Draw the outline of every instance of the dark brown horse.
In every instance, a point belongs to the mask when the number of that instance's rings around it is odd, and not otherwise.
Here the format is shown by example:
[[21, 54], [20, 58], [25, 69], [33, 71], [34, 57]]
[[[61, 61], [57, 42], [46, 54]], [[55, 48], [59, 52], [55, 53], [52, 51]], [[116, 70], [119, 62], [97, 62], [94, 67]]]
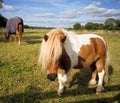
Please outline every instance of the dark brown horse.
[[104, 90], [103, 83], [103, 77], [105, 76], [107, 80], [108, 76], [108, 68], [105, 68], [107, 57], [107, 51], [108, 53], [107, 45], [104, 39], [100, 36], [95, 34], [91, 34], [77, 35], [75, 33], [66, 31], [67, 30], [61, 29], [54, 29], [44, 36], [44, 38], [42, 42], [39, 60], [39, 63], [43, 64], [42, 65], [42, 67], [47, 69], [47, 78], [52, 81], [54, 81], [58, 75], [59, 86], [58, 93], [60, 95], [64, 92], [64, 88], [68, 77], [72, 68], [79, 68], [90, 67], [92, 71], [92, 76], [90, 81], [89, 84], [96, 84], [96, 77], [98, 73], [98, 84], [96, 90], [98, 92], [100, 92]]
[[11, 34], [15, 34], [15, 42], [16, 40], [16, 36], [18, 36], [18, 44], [19, 46], [22, 39], [22, 34], [24, 31], [23, 21], [22, 18], [18, 17], [12, 17], [14, 18], [10, 18], [7, 22], [6, 27], [6, 32], [5, 36], [8, 41], [10, 39], [11, 42], [11, 36], [10, 38]]

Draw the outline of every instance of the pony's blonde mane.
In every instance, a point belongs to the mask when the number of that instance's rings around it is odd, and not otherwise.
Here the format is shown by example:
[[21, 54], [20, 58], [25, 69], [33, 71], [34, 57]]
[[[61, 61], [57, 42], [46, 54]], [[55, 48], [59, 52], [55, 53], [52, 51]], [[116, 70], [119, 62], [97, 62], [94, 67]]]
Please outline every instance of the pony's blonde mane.
[[62, 46], [60, 41], [59, 36], [62, 32], [63, 35], [64, 32], [60, 29], [53, 29], [52, 31], [48, 32], [47, 37], [48, 35], [48, 40], [46, 41], [43, 39], [40, 50], [40, 53], [38, 61], [40, 65], [41, 63], [42, 67], [43, 68], [47, 68], [47, 65], [51, 63], [55, 63], [59, 58], [62, 54]]

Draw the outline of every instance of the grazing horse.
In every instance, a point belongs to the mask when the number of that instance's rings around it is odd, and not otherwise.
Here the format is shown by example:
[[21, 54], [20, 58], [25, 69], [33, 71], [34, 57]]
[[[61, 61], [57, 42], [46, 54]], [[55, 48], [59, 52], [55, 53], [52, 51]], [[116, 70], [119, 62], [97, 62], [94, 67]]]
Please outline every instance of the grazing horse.
[[18, 44], [19, 46], [22, 38], [22, 34], [24, 31], [23, 22], [22, 18], [18, 17], [12, 17], [14, 18], [10, 18], [7, 22], [6, 27], [6, 32], [5, 36], [8, 41], [9, 37], [11, 42], [11, 37], [10, 39], [11, 34], [15, 34], [15, 42], [16, 40], [16, 34], [18, 37]]
[[92, 71], [92, 77], [89, 83], [90, 84], [95, 84], [97, 83], [96, 80], [97, 73], [98, 73], [98, 84], [96, 90], [96, 92], [100, 92], [104, 90], [103, 83], [104, 76], [108, 74], [107, 72], [108, 68], [105, 68], [107, 56], [107, 45], [105, 41], [102, 37], [95, 34], [91, 34], [77, 35], [75, 33], [61, 29], [53, 29], [44, 36], [43, 40], [41, 45], [39, 58], [38, 61], [42, 67], [47, 69], [47, 78], [52, 81], [54, 81], [58, 75], [59, 86], [58, 93], [58, 95], [62, 95], [63, 92], [67, 82], [67, 79], [69, 75], [72, 68], [79, 68], [90, 67]]

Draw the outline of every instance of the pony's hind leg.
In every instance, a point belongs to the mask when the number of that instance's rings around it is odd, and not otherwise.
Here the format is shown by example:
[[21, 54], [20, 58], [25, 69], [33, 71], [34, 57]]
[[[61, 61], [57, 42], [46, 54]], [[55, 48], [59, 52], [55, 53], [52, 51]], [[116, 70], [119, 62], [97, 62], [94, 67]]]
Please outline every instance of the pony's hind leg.
[[16, 34], [18, 38], [18, 45], [20, 45], [20, 40], [21, 42], [20, 38], [20, 35], [18, 30], [16, 30]]
[[22, 34], [19, 33], [18, 36], [18, 45], [20, 45], [22, 37]]
[[20, 45], [22, 38], [22, 29], [23, 27], [20, 23], [19, 28], [18, 39], [19, 37], [18, 45]]
[[18, 37], [18, 45], [20, 45], [22, 38], [22, 25], [20, 24], [16, 24], [16, 34]]
[[104, 72], [104, 68], [103, 70], [104, 66], [105, 63], [104, 58], [100, 58], [96, 63], [96, 66], [98, 74], [98, 85], [96, 89], [96, 92], [100, 92], [104, 90], [103, 83], [103, 78], [105, 73]]

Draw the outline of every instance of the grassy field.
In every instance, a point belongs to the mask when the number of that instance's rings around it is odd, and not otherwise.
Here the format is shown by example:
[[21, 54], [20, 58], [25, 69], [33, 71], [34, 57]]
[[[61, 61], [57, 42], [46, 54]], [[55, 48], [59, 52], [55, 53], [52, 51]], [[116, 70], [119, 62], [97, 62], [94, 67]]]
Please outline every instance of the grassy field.
[[0, 31], [0, 103], [120, 103], [120, 31], [74, 31], [77, 33], [96, 33], [104, 37], [104, 38], [107, 42], [109, 47], [110, 61], [109, 70], [111, 77], [111, 79], [109, 83], [105, 85], [105, 91], [97, 96], [95, 93], [95, 88], [97, 87], [93, 86], [94, 87], [88, 89], [87, 84], [90, 78], [91, 72], [89, 69], [76, 70], [72, 70], [69, 80], [73, 81], [72, 83], [73, 85], [69, 88], [68, 88], [61, 98], [57, 95], [58, 83], [57, 78], [55, 82], [50, 82], [50, 81], [46, 79], [46, 71], [41, 71], [41, 68], [38, 67], [38, 61], [39, 50], [41, 42], [41, 40], [44, 34], [46, 34], [49, 30], [42, 29], [36, 30], [25, 30], [23, 37], [22, 45], [18, 46], [14, 41], [14, 37], [12, 42], [6, 42], [4, 38], [4, 31], [2, 28]]

